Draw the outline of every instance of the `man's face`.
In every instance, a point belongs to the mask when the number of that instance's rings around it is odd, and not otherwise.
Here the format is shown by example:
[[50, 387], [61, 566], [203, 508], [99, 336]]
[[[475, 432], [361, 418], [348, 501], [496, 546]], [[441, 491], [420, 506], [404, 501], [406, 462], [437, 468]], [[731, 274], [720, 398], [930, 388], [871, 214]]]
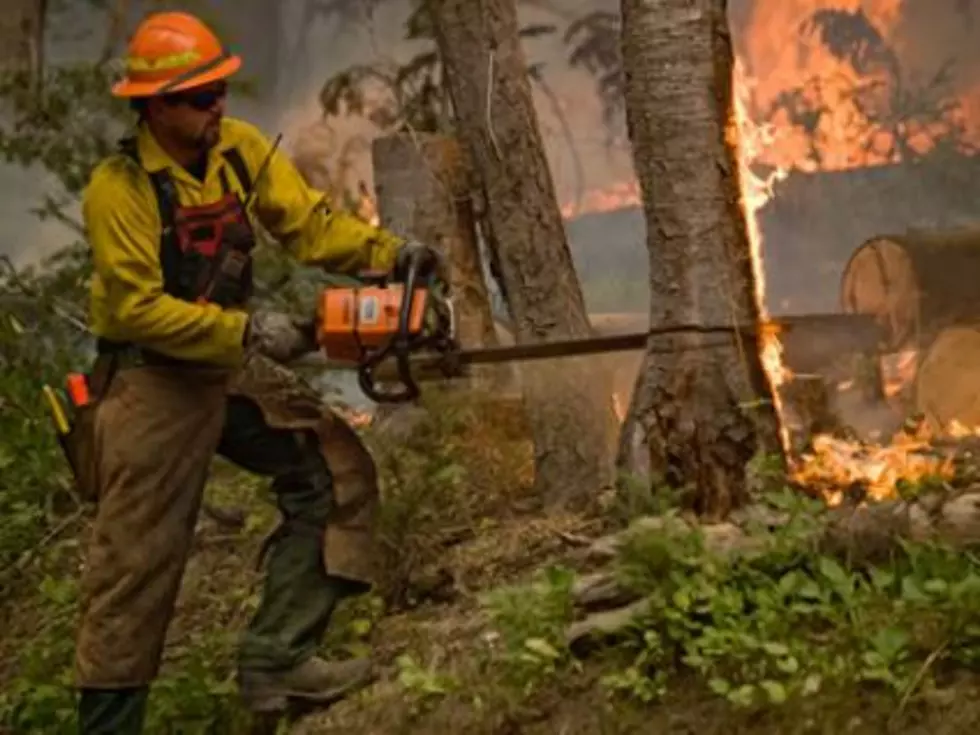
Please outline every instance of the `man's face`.
[[164, 96], [153, 100], [152, 113], [160, 127], [180, 145], [189, 149], [205, 151], [215, 146], [219, 141], [221, 120], [224, 113], [227, 85], [223, 80]]

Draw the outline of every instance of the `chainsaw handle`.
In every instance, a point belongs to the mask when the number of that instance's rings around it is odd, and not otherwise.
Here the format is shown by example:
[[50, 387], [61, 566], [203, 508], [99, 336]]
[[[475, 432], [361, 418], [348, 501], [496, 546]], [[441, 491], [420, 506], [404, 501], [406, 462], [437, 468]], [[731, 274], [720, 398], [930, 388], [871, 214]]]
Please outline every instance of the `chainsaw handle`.
[[[411, 373], [410, 356], [413, 346], [410, 340], [410, 321], [413, 308], [421, 254], [416, 254], [406, 271], [403, 286], [404, 297], [399, 311], [397, 332], [384, 347], [366, 358], [358, 368], [358, 383], [363, 393], [370, 399], [378, 403], [401, 403], [413, 401], [418, 398], [421, 392]], [[402, 388], [388, 391], [380, 391], [374, 378], [374, 369], [387, 358], [392, 351], [396, 360], [398, 376]]]
[[[379, 389], [373, 375], [375, 366], [364, 364], [358, 368], [358, 384], [364, 394], [371, 400], [380, 404], [389, 403], [404, 403], [413, 401], [419, 397], [420, 391], [418, 385], [411, 376], [407, 369], [403, 370], [402, 362], [399, 357], [399, 371], [402, 384], [402, 388], [383, 391]], [[407, 364], [403, 367], [407, 368]]]

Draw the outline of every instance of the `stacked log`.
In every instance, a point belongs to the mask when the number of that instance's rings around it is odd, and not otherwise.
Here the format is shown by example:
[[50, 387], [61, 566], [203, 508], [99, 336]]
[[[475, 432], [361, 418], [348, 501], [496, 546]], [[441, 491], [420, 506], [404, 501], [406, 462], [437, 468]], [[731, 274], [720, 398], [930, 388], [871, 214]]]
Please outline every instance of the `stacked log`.
[[980, 228], [948, 231], [920, 232], [874, 237], [859, 246], [846, 265], [841, 279], [841, 299], [844, 312], [871, 315], [877, 320], [884, 332], [883, 351], [898, 351], [907, 347], [921, 349], [932, 341], [944, 328], [966, 322], [980, 321]]
[[862, 244], [852, 256], [843, 273], [841, 288], [842, 305], [845, 311], [873, 316], [883, 330], [883, 352], [914, 350], [917, 355], [914, 378], [900, 396], [908, 409], [921, 414], [934, 431], [945, 431], [954, 420], [968, 426], [980, 426], [980, 246], [980, 228], [921, 232], [875, 237]]
[[980, 321], [974, 323], [954, 326], [941, 330], [920, 358], [914, 388], [914, 405], [917, 412], [921, 414], [930, 429], [937, 432], [949, 429], [954, 421], [968, 428], [980, 427]]

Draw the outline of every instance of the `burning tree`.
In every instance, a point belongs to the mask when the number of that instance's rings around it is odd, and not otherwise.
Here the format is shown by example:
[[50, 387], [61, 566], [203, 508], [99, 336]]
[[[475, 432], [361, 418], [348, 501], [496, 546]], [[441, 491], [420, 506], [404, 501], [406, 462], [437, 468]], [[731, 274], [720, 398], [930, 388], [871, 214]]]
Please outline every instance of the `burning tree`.
[[[799, 82], [785, 89], [768, 102], [753, 101], [752, 117], [776, 124], [782, 137], [799, 136], [806, 150], [803, 167], [821, 169], [913, 161], [942, 148], [963, 152], [972, 150], [960, 100], [955, 98], [953, 58], [948, 59], [929, 75], [919, 75], [904, 62], [894, 42], [861, 10], [822, 8], [811, 13], [798, 27], [802, 48], [809, 57], [823, 52], [827, 63], [811, 63], [812, 72], [801, 75]], [[848, 161], [833, 160], [846, 151]], [[784, 166], [786, 162], [772, 161], [773, 165]]]
[[733, 59], [724, 0], [664, 0], [622, 0], [622, 40], [627, 121], [646, 214], [650, 265], [651, 327], [688, 323], [732, 325], [733, 337], [720, 341], [697, 334], [652, 338], [637, 383], [622, 441], [620, 464], [628, 472], [646, 471], [673, 486], [690, 490], [690, 506], [708, 518], [722, 517], [748, 499], [747, 464], [754, 454], [778, 449], [778, 426], [772, 391], [762, 364], [760, 345], [735, 327], [760, 323], [761, 287], [753, 270], [753, 245], [741, 199], [733, 94]]
[[[534, 108], [526, 62], [519, 36], [515, 0], [431, 0], [429, 6], [455, 114], [458, 136], [472, 160], [479, 190], [485, 203], [490, 248], [495, 254], [520, 343], [591, 335], [580, 283], [574, 270]], [[564, 360], [561, 366], [527, 366], [523, 371], [529, 420], [535, 444], [535, 482], [540, 495], [552, 505], [570, 504], [591, 497], [609, 481], [608, 453], [614, 418], [609, 395], [583, 365]]]

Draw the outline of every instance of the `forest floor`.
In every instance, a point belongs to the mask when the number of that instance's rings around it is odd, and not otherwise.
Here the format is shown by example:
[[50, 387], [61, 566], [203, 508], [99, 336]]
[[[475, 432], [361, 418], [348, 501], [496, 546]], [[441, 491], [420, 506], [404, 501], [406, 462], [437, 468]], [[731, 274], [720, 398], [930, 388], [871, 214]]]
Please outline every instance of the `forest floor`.
[[[339, 609], [322, 651], [329, 657], [370, 655], [379, 663], [380, 677], [374, 684], [324, 712], [307, 713], [280, 727], [279, 732], [376, 734], [466, 732], [472, 735], [650, 733], [827, 733], [974, 733], [980, 721], [980, 560], [936, 546], [906, 546], [872, 566], [857, 567], [818, 553], [804, 543], [800, 528], [786, 530], [766, 551], [739, 562], [721, 562], [698, 542], [699, 534], [638, 534], [607, 562], [628, 585], [654, 600], [647, 614], [609, 639], [580, 650], [569, 644], [568, 626], [585, 615], [575, 602], [575, 583], [600, 568], [586, 550], [636, 517], [675, 512], [648, 489], [605, 494], [588, 514], [544, 514], [530, 492], [531, 451], [520, 425], [499, 405], [457, 402], [421, 412], [402, 427], [385, 430], [389, 449], [377, 449], [386, 492], [382, 528], [387, 558], [378, 593], [349, 601]], [[208, 504], [228, 511], [202, 516], [168, 644], [164, 670], [154, 690], [147, 733], [246, 733], [258, 731], [238, 706], [232, 673], [236, 639], [257, 604], [260, 578], [255, 555], [276, 518], [262, 485], [219, 463], [208, 491]], [[77, 613], [77, 570], [88, 521], [80, 515], [53, 535], [0, 602], [0, 733], [72, 733], [75, 726], [70, 689], [72, 636]], [[821, 512], [810, 502], [774, 492], [774, 503], [808, 523]]]

